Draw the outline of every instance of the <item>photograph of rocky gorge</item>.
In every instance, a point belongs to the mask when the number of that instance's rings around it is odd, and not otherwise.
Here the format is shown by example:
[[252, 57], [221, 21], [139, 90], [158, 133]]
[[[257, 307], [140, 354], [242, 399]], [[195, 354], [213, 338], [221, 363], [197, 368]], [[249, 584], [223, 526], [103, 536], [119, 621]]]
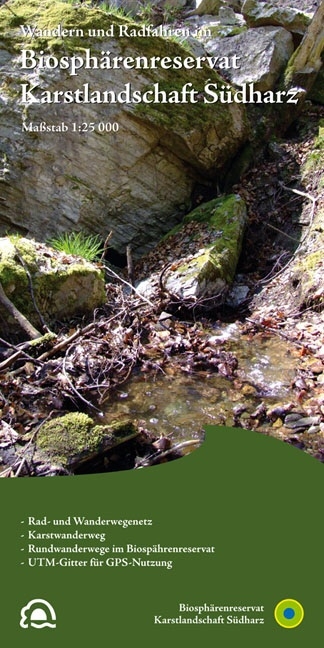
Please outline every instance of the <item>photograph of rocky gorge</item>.
[[146, 468], [183, 457], [203, 444], [205, 425], [241, 428], [272, 436], [324, 462], [324, 326], [323, 313], [324, 173], [324, 2], [301, 0], [200, 0], [114, 0], [110, 3], [90, 0], [0, 0], [0, 476], [4, 478], [73, 475]]

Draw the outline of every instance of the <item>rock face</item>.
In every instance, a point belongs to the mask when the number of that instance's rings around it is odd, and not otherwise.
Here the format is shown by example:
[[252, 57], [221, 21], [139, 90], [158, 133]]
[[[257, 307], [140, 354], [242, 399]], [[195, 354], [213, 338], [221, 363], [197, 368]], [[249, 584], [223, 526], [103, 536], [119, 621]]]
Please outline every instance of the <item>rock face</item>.
[[208, 41], [206, 45], [206, 51], [215, 56], [222, 54], [226, 56], [231, 56], [235, 54], [240, 57], [240, 65], [238, 69], [232, 68], [224, 71], [224, 75], [235, 85], [254, 82], [256, 90], [265, 91], [273, 88], [281, 72], [289, 60], [294, 50], [292, 34], [281, 27], [260, 27], [254, 29], [250, 29], [240, 34]]
[[269, 25], [280, 26], [294, 33], [303, 35], [311, 21], [311, 16], [293, 8], [285, 7], [279, 7], [271, 2], [262, 3], [257, 0], [245, 0], [242, 7], [242, 12], [249, 27], [257, 27]]
[[[233, 280], [241, 249], [242, 240], [246, 221], [246, 209], [244, 201], [237, 195], [232, 194], [225, 197], [218, 198], [202, 205], [186, 216], [182, 225], [176, 228], [164, 240], [163, 244], [174, 249], [175, 260], [171, 263], [160, 273], [159, 282], [160, 288], [182, 301], [188, 306], [193, 306], [207, 298], [211, 307], [222, 302]], [[148, 297], [153, 294], [157, 283], [157, 277], [152, 277], [137, 286], [137, 290]], [[156, 249], [155, 254], [159, 255]]]
[[[83, 30], [83, 37], [66, 37], [62, 46], [62, 39], [42, 37], [41, 41], [23, 37], [10, 11], [2, 12], [0, 18], [5, 34], [0, 51], [0, 63], [3, 69], [3, 82], [0, 93], [1, 182], [0, 227], [3, 233], [14, 230], [32, 237], [45, 239], [62, 231], [83, 230], [100, 234], [104, 238], [113, 230], [111, 246], [123, 254], [126, 244], [131, 244], [135, 258], [144, 253], [187, 212], [193, 187], [203, 177], [215, 177], [235, 154], [247, 137], [244, 105], [205, 104], [201, 97], [194, 104], [179, 94], [184, 87], [202, 92], [208, 79], [220, 83], [216, 72], [207, 66], [200, 69], [124, 69], [81, 69], [71, 77], [69, 70], [36, 66], [31, 69], [21, 69], [20, 48], [43, 49], [45, 58], [51, 50], [60, 61], [63, 52], [82, 54], [88, 47], [91, 56], [101, 56], [101, 52], [110, 52], [112, 57], [180, 57], [181, 61], [190, 55], [175, 42], [157, 37], [118, 37], [120, 25], [137, 26], [124, 19], [114, 17], [100, 10], [73, 6], [67, 3], [53, 5], [47, 0], [38, 4], [18, 1], [11, 4], [23, 24], [38, 25], [38, 29], [55, 28], [59, 24]], [[73, 102], [22, 104], [22, 83], [35, 89], [34, 96], [46, 92], [109, 91], [110, 103], [80, 103]], [[126, 92], [151, 90], [157, 82], [159, 91], [167, 93], [176, 92], [173, 103], [165, 103], [163, 94], [160, 103], [129, 103]], [[115, 37], [87, 38], [89, 29], [113, 30]]]
[[[14, 237], [0, 239], [0, 281], [7, 296], [18, 309], [34, 326], [39, 327], [40, 323], [31, 294], [28, 272], [31, 279], [35, 302], [47, 324], [57, 319], [63, 320], [72, 316], [89, 313], [106, 301], [104, 276], [96, 266], [81, 259], [51, 250], [44, 245], [22, 238]], [[9, 316], [7, 311], [1, 306], [0, 311], [0, 316], [2, 335], [21, 333], [14, 320]]]

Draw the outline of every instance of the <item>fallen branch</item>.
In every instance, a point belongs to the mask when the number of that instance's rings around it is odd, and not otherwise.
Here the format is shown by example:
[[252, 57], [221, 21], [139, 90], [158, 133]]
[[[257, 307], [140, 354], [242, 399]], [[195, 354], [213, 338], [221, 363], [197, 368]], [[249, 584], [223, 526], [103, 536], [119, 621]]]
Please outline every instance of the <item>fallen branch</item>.
[[7, 296], [0, 281], [0, 301], [5, 308], [15, 320], [19, 325], [22, 330], [27, 334], [30, 339], [35, 339], [41, 336], [41, 334], [29, 321], [16, 307]]
[[42, 314], [39, 309], [36, 300], [34, 292], [33, 284], [31, 275], [27, 266], [27, 265], [22, 257], [19, 253], [18, 249], [15, 246], [15, 251], [18, 259], [24, 269], [27, 276], [31, 298], [36, 312], [39, 318], [42, 327], [45, 332], [51, 332], [45, 321]]
[[64, 339], [49, 350], [43, 353], [38, 359], [39, 361], [43, 361], [54, 355], [58, 352], [64, 349], [73, 341], [78, 337], [86, 332], [90, 331], [96, 324], [92, 323], [83, 329], [79, 328], [76, 329], [73, 334]]

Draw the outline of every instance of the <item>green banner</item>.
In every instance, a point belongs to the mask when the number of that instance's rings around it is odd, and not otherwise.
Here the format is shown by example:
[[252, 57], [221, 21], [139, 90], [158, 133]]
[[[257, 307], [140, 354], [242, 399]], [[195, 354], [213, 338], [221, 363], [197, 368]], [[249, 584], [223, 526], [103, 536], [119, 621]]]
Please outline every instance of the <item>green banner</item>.
[[74, 644], [83, 648], [92, 642], [128, 644], [136, 642], [143, 646], [178, 646], [182, 641], [188, 646], [220, 646], [224, 648], [272, 646], [281, 647], [317, 646], [321, 631], [322, 587], [320, 569], [320, 545], [323, 532], [321, 505], [323, 466], [310, 456], [280, 441], [243, 429], [207, 427], [205, 443], [196, 451], [179, 460], [154, 467], [122, 472], [70, 477], [2, 479], [0, 485], [2, 506], [1, 565], [2, 584], [1, 637], [16, 646], [54, 646]]

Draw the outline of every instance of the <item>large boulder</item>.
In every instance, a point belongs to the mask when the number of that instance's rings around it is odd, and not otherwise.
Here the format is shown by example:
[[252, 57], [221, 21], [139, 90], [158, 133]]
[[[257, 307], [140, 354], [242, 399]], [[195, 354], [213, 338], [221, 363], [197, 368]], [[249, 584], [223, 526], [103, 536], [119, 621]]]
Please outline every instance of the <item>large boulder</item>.
[[191, 13], [193, 15], [200, 15], [198, 16], [207, 15], [214, 15], [214, 16], [218, 15], [219, 10], [221, 6], [223, 6], [224, 3], [220, 0], [201, 0], [201, 1], [198, 5]]
[[294, 33], [303, 35], [311, 21], [311, 15], [305, 13], [293, 8], [278, 6], [271, 2], [260, 2], [257, 0], [245, 0], [242, 7], [242, 12], [249, 27], [257, 27], [270, 25], [275, 26], [280, 26]]
[[[98, 9], [49, 1], [13, 0], [9, 3], [16, 16], [7, 9], [0, 16], [4, 34], [0, 47], [0, 60], [3, 70], [3, 82], [0, 93], [0, 179], [2, 187], [0, 206], [0, 231], [14, 230], [30, 236], [47, 238], [61, 231], [79, 230], [94, 231], [104, 237], [112, 230], [111, 246], [121, 254], [130, 243], [135, 257], [144, 253], [187, 213], [195, 184], [222, 172], [247, 137], [245, 107], [237, 104], [205, 103], [202, 93], [208, 80], [219, 83], [221, 77], [207, 65], [197, 68], [193, 54], [188, 68], [172, 69], [153, 66], [152, 57], [170, 58], [182, 62], [192, 55], [175, 41], [155, 35], [141, 35], [138, 24]], [[100, 58], [103, 52], [110, 52], [110, 60], [119, 56], [120, 68], [79, 69], [75, 75], [61, 66], [62, 55], [86, 57], [86, 50], [89, 56]], [[17, 24], [37, 26], [39, 30], [56, 29], [58, 25], [68, 26], [73, 35], [59, 38], [55, 35], [26, 38]], [[35, 51], [35, 61], [41, 48], [44, 53], [44, 66], [36, 65], [22, 68], [21, 50], [29, 48]], [[100, 93], [96, 98], [109, 103], [88, 102], [87, 91]], [[145, 95], [150, 103], [134, 98], [134, 92], [143, 94], [152, 91], [161, 94]], [[137, 57], [146, 57], [139, 67], [127, 68], [122, 61], [137, 64]], [[53, 103], [40, 103], [33, 100], [45, 97], [46, 92]], [[89, 29], [94, 33], [108, 33], [114, 36], [89, 37]], [[185, 90], [196, 92], [194, 104]], [[59, 96], [57, 92], [68, 92], [66, 101]], [[54, 70], [48, 67], [57, 61]], [[32, 87], [32, 96], [26, 93]]]
[[[40, 311], [46, 323], [50, 324], [55, 320], [63, 320], [78, 315], [88, 314], [101, 305], [106, 301], [104, 276], [97, 266], [81, 258], [61, 253], [35, 241], [15, 236], [0, 238], [0, 282], [6, 295], [14, 305], [34, 326], [39, 327], [40, 323], [36, 308]], [[3, 335], [17, 335], [21, 332], [16, 321], [0, 303], [0, 319]]]
[[[222, 303], [227, 292], [232, 283], [240, 253], [245, 225], [247, 216], [245, 203], [238, 195], [233, 194], [223, 197], [217, 198], [198, 207], [185, 217], [183, 224], [174, 229], [162, 243], [162, 248], [164, 256], [168, 248], [173, 251], [173, 260], [162, 271], [158, 279], [159, 287], [189, 306], [194, 306], [200, 303], [212, 307], [216, 304]], [[140, 283], [137, 288], [140, 293], [148, 296], [152, 294], [157, 281], [157, 277], [152, 277]], [[154, 253], [158, 258], [159, 252], [158, 247]]]
[[224, 7], [229, 7], [235, 11], [240, 11], [242, 4], [241, 0], [201, 0], [201, 2], [197, 3], [197, 7], [191, 13], [199, 16], [206, 15], [211, 15], [215, 16], [219, 14], [219, 10]]
[[288, 62], [294, 50], [292, 34], [281, 27], [260, 27], [253, 29], [249, 29], [237, 35], [209, 40], [205, 45], [206, 51], [213, 56], [221, 55], [232, 57], [238, 55], [240, 63], [236, 70], [233, 66], [223, 72], [230, 82], [239, 86], [245, 83], [254, 83], [256, 90], [265, 91], [273, 88], [280, 74]]

